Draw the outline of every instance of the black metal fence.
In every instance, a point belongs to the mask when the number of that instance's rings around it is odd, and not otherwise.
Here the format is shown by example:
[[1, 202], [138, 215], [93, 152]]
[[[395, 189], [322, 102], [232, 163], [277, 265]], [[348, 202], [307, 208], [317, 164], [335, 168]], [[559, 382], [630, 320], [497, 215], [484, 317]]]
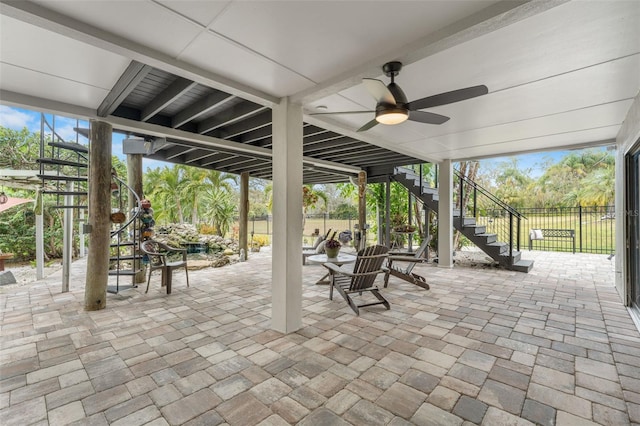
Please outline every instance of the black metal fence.
[[[519, 244], [520, 250], [531, 250], [572, 252], [575, 243], [575, 253], [612, 254], [615, 250], [615, 214], [613, 206], [579, 206], [574, 207], [540, 208], [522, 208], [517, 210], [526, 218], [520, 221]], [[313, 234], [318, 233], [324, 235], [329, 229], [339, 232], [346, 230], [354, 231], [357, 220], [357, 216], [327, 213], [306, 215], [303, 234], [311, 244]], [[509, 241], [509, 216], [502, 210], [477, 208], [477, 224], [487, 226], [487, 232], [497, 234], [498, 241]], [[272, 215], [249, 217], [249, 232], [257, 236], [262, 235], [271, 236], [273, 230]], [[570, 235], [572, 232], [549, 232], [541, 239], [535, 239], [534, 230], [550, 230], [573, 231], [573, 237], [556, 235]], [[366, 240], [373, 241], [378, 237], [370, 230]]]
[[[526, 250], [530, 248], [534, 250], [572, 252], [583, 253], [612, 254], [615, 250], [615, 212], [613, 206], [579, 206], [573, 207], [539, 208], [521, 208], [517, 210], [527, 218], [521, 223], [520, 244], [521, 249]], [[506, 235], [501, 235], [505, 223], [508, 219], [501, 211], [491, 210], [479, 210], [477, 220], [478, 224], [485, 225], [488, 233], [497, 233], [499, 241], [505, 241]]]

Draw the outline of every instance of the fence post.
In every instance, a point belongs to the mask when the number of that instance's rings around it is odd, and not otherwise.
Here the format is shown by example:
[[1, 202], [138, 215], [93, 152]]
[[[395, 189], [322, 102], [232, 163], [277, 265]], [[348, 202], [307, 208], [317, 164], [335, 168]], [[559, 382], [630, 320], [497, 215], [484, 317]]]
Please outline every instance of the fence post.
[[517, 218], [517, 244], [517, 251], [520, 251], [520, 247], [521, 231], [521, 219], [519, 215]]
[[326, 221], [327, 223], [327, 218], [328, 214], [326, 211], [323, 215], [323, 233], [327, 234], [325, 233], [327, 232], [326, 230], [327, 226]]
[[462, 229], [464, 225], [464, 209], [463, 205], [464, 193], [464, 184], [463, 175], [459, 173], [460, 187], [459, 194], [460, 214], [459, 212], [460, 228]]
[[473, 188], [473, 215], [477, 220], [477, 187], [474, 183]]
[[582, 224], [582, 209], [581, 205], [578, 206], [579, 218], [579, 232], [580, 230], [579, 243], [580, 253], [582, 253], [582, 237], [583, 233]]
[[513, 213], [509, 212], [509, 256], [511, 264], [513, 264]]

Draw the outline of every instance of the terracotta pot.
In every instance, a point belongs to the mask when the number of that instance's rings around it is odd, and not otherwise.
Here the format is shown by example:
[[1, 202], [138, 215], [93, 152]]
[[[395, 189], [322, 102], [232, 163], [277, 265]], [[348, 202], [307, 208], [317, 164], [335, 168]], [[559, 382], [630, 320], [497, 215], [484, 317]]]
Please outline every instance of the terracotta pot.
[[337, 258], [338, 255], [340, 250], [340, 247], [332, 248], [325, 247], [325, 252], [328, 258]]

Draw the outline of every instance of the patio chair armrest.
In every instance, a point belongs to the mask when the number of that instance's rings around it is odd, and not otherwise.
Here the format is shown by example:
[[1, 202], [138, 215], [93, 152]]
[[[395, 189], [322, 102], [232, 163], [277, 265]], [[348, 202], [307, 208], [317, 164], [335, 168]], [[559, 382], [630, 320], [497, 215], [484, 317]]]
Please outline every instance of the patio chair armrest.
[[387, 257], [390, 263], [393, 261], [402, 262], [424, 263], [428, 260], [424, 258], [418, 258], [405, 256], [399, 255], [401, 256], [395, 255], [391, 255]]
[[385, 267], [381, 267], [381, 269], [373, 271], [362, 273], [354, 273], [352, 269], [344, 266], [339, 266], [332, 263], [326, 263], [322, 265], [327, 268], [330, 274], [339, 274], [344, 275], [350, 277], [359, 277], [371, 275], [375, 275], [386, 272], [387, 269]]
[[328, 269], [330, 274], [337, 273], [352, 276], [353, 276], [352, 270], [343, 266], [339, 266], [333, 263], [324, 263], [323, 266]]

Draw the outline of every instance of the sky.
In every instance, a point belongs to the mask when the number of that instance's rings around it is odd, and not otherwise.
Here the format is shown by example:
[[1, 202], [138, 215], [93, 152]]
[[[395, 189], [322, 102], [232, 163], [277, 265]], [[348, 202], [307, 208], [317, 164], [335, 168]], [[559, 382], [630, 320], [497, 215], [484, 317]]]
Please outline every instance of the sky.
[[[25, 127], [32, 132], [40, 132], [40, 113], [24, 109], [0, 105], [0, 125], [15, 130], [20, 130]], [[533, 178], [537, 178], [545, 172], [545, 164], [557, 162], [570, 151], [554, 151], [526, 154], [516, 156], [520, 170], [530, 169], [529, 175]], [[81, 127], [88, 128], [88, 122], [60, 116], [55, 116], [55, 132], [68, 141], [77, 141], [86, 145], [87, 141], [83, 136], [78, 136], [73, 127]], [[512, 157], [500, 157], [480, 160], [480, 171], [496, 168], [503, 162], [509, 162]], [[124, 161], [126, 157], [122, 151], [122, 141], [126, 135], [114, 134], [112, 153]], [[143, 159], [143, 168], [145, 169], [168, 166], [173, 164], [155, 160]], [[46, 114], [49, 123], [53, 123], [52, 114]]]
[[[41, 116], [39, 112], [18, 108], [0, 105], [0, 125], [14, 130], [21, 130], [26, 127], [31, 132], [40, 132], [41, 128]], [[45, 114], [48, 123], [54, 125], [56, 133], [66, 141], [76, 141], [82, 144], [88, 144], [87, 138], [77, 134], [74, 130], [75, 127], [86, 128], [90, 127], [88, 121], [56, 115], [54, 120], [53, 114]], [[122, 150], [122, 142], [125, 137], [124, 134], [114, 133], [112, 141], [112, 154], [126, 162], [126, 156]], [[145, 169], [168, 166], [173, 164], [160, 161], [143, 158], [143, 168]], [[50, 132], [45, 129], [45, 133]]]

